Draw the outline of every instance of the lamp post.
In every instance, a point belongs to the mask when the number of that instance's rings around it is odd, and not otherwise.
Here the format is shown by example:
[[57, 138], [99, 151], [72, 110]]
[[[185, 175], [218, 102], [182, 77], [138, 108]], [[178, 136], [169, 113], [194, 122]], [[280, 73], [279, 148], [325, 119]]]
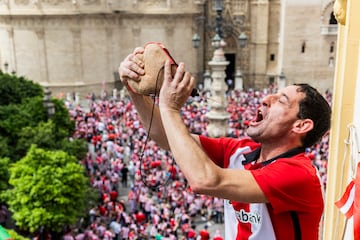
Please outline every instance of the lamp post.
[[243, 89], [243, 76], [241, 71], [238, 67], [238, 69], [236, 69], [235, 76], [235, 85], [234, 89], [237, 90], [242, 91]]
[[281, 89], [285, 87], [286, 85], [286, 78], [282, 70], [280, 74], [278, 77], [278, 89]]
[[215, 35], [212, 40], [212, 46], [215, 48], [212, 59], [208, 63], [212, 71], [211, 96], [213, 101], [210, 102], [210, 110], [206, 115], [209, 121], [207, 128], [207, 132], [210, 137], [221, 137], [227, 135], [228, 127], [228, 120], [230, 116], [226, 109], [227, 105], [227, 101], [226, 96], [227, 87], [225, 81], [226, 74], [225, 73], [226, 68], [229, 63], [226, 59], [223, 49], [226, 45], [226, 43], [222, 37], [222, 13], [224, 4], [222, 0], [214, 0], [214, 8], [217, 14], [216, 19], [215, 31]]
[[[212, 59], [208, 63], [211, 70], [211, 80], [206, 71], [204, 75], [204, 89], [206, 90], [209, 86], [211, 91], [211, 97], [213, 101], [209, 102], [210, 106], [210, 110], [207, 114], [209, 122], [207, 129], [208, 135], [212, 137], [219, 137], [227, 135], [229, 115], [227, 111], [227, 103], [226, 96], [227, 86], [225, 82], [226, 75], [225, 70], [229, 63], [225, 57], [224, 50], [223, 50], [226, 45], [223, 34], [223, 20], [222, 13], [224, 9], [224, 0], [213, 0], [213, 8], [216, 12], [215, 24], [210, 28], [215, 29], [215, 34], [211, 40], [211, 44], [214, 48]], [[247, 35], [242, 31], [238, 37], [239, 45], [242, 48], [246, 46], [247, 42]], [[192, 39], [193, 48], [199, 48], [201, 39], [199, 35], [195, 33]], [[242, 76], [240, 71], [236, 71], [240, 74], [242, 82]], [[242, 89], [242, 83], [237, 85]], [[234, 29], [231, 22], [230, 28]], [[208, 85], [210, 81], [211, 85]]]
[[8, 72], [8, 68], [9, 66], [8, 62], [5, 62], [4, 64], [4, 68], [6, 74]]
[[192, 38], [192, 43], [194, 48], [198, 48], [200, 45], [200, 37], [198, 33], [195, 33]]
[[46, 108], [47, 112], [48, 118], [52, 118], [55, 113], [55, 107], [54, 103], [51, 102], [51, 92], [49, 88], [45, 88], [43, 102], [43, 106]]
[[211, 75], [209, 69], [206, 69], [203, 75], [204, 83], [204, 90], [206, 91], [211, 89], [211, 81], [212, 83]]
[[244, 48], [247, 44], [248, 37], [247, 36], [244, 32], [241, 32], [239, 36], [238, 37], [239, 44], [240, 48]]
[[[236, 68], [235, 79], [235, 85], [234, 89], [237, 90], [243, 90], [243, 76], [240, 68], [238, 68], [237, 70]], [[238, 39], [239, 45], [241, 49], [245, 48], [245, 47], [247, 44], [247, 39], [248, 41], [247, 35], [243, 32], [242, 31], [238, 37]]]

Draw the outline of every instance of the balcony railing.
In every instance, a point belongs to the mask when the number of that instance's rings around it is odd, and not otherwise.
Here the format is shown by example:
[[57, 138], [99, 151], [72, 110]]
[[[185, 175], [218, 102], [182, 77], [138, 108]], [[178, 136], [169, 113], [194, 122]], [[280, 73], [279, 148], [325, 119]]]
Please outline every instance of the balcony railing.
[[321, 35], [337, 35], [338, 33], [338, 25], [330, 24], [332, 25], [325, 25], [321, 26]]

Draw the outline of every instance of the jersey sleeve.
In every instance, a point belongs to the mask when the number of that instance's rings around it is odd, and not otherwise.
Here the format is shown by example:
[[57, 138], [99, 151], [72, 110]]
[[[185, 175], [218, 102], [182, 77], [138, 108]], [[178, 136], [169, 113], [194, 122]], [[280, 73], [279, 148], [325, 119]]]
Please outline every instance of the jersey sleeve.
[[239, 148], [241, 148], [245, 146], [249, 146], [249, 149], [253, 149], [259, 146], [259, 144], [247, 138], [242, 139], [228, 138], [211, 138], [199, 135], [201, 145], [204, 150], [207, 154], [212, 160], [216, 164], [221, 167], [226, 168], [229, 164], [230, 158], [233, 153]]
[[275, 212], [279, 213], [285, 211], [305, 211], [318, 210], [323, 208], [322, 190], [319, 178], [314, 167], [312, 166], [310, 161], [304, 157], [295, 157], [287, 159], [279, 159], [268, 165], [262, 168], [250, 171], [266, 196]]

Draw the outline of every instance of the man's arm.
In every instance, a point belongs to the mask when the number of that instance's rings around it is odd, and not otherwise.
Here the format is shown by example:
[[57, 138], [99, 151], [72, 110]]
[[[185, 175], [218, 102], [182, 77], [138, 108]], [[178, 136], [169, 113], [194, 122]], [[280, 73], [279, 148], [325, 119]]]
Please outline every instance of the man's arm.
[[159, 107], [164, 129], [168, 140], [169, 146], [176, 162], [184, 174], [194, 192], [237, 201], [246, 202], [267, 202], [267, 199], [252, 175], [250, 171], [235, 169], [223, 169], [216, 165], [207, 155], [202, 148], [198, 137], [191, 135], [183, 122], [180, 113], [181, 106], [185, 103], [193, 88], [195, 81], [193, 77], [188, 73], [184, 71], [184, 64], [180, 63], [174, 78], [171, 77], [170, 65], [168, 61], [165, 66], [165, 73], [164, 82], [161, 89]]
[[130, 81], [139, 81], [141, 76], [145, 74], [143, 62], [138, 58], [137, 59], [136, 54], [142, 54], [144, 51], [144, 49], [140, 47], [135, 49], [133, 53], [128, 55], [121, 63], [118, 70], [119, 72], [120, 78], [123, 84], [127, 88], [133, 104], [137, 110], [141, 122], [145, 129], [145, 130], [149, 130], [149, 126], [151, 125], [149, 136], [162, 148], [166, 150], [170, 150], [167, 140], [160, 116], [158, 107], [154, 106], [154, 101], [150, 96], [146, 96], [135, 93], [129, 86], [127, 82]]
[[[150, 121], [152, 118], [150, 136], [161, 147], [167, 150], [171, 150], [177, 163], [184, 174], [193, 190], [198, 193], [244, 202], [267, 202], [266, 198], [253, 177], [249, 171], [232, 169], [223, 169], [214, 164], [205, 153], [202, 149], [198, 136], [189, 133], [180, 115], [180, 110], [188, 98], [193, 88], [195, 80], [191, 77], [190, 73], [185, 73], [184, 68], [184, 64], [180, 64], [173, 80], [171, 76], [171, 64], [167, 62], [165, 68], [165, 78], [160, 93], [160, 98], [159, 109], [156, 105], [152, 114], [153, 101], [150, 97], [141, 95], [134, 93], [129, 89], [131, 99], [137, 110], [141, 121], [145, 128], [149, 129]], [[139, 80], [139, 77], [144, 74], [143, 64], [136, 58], [135, 54], [143, 52], [143, 48], [136, 48], [134, 53], [129, 55], [120, 65], [119, 70], [120, 78], [126, 87], [128, 80]]]

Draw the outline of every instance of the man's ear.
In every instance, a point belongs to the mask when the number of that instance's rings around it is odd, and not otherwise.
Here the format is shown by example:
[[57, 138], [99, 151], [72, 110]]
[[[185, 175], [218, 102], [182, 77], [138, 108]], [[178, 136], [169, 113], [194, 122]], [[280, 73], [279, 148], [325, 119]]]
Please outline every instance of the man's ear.
[[295, 133], [302, 134], [306, 133], [310, 131], [314, 128], [314, 124], [312, 120], [310, 119], [299, 119], [295, 121], [293, 128], [293, 130]]

